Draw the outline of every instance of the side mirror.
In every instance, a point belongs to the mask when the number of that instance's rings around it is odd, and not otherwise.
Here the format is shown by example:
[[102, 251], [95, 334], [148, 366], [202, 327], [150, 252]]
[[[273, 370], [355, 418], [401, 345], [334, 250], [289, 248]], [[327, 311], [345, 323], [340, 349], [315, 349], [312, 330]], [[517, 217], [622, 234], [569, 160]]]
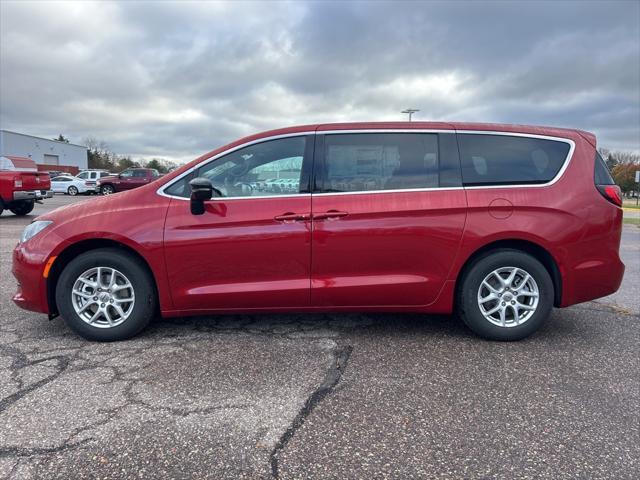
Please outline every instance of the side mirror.
[[222, 196], [222, 193], [214, 187], [209, 179], [202, 177], [198, 177], [190, 181], [189, 184], [191, 188], [190, 202], [191, 212], [194, 215], [203, 215], [205, 210], [204, 202], [216, 196]]

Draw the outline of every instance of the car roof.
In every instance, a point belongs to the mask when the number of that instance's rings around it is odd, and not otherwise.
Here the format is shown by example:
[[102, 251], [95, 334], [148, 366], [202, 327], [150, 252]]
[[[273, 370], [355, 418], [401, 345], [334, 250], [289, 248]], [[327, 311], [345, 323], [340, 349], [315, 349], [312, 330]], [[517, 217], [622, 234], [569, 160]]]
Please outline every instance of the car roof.
[[310, 133], [346, 130], [433, 130], [456, 131], [493, 131], [563, 137], [581, 135], [595, 146], [595, 137], [592, 133], [576, 129], [542, 126], [511, 124], [460, 122], [431, 122], [414, 121], [410, 122], [357, 122], [312, 124], [282, 128], [262, 132], [241, 138], [231, 143], [198, 157], [194, 162], [198, 162], [235, 146], [264, 138], [281, 135], [288, 135], [298, 133]]

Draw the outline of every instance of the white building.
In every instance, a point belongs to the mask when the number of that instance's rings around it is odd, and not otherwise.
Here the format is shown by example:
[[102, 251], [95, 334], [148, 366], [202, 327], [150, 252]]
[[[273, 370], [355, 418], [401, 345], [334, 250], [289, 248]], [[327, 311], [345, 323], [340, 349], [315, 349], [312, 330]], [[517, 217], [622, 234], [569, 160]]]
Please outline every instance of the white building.
[[30, 158], [36, 162], [39, 170], [63, 170], [75, 173], [79, 170], [86, 169], [88, 165], [87, 147], [29, 135], [4, 130], [0, 130], [0, 156], [13, 156]]

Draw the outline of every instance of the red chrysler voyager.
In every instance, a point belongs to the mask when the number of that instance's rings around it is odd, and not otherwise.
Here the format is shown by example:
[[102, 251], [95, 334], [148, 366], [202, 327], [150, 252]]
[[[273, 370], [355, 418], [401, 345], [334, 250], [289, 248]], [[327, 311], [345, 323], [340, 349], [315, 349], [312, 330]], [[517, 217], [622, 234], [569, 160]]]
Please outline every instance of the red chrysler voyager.
[[129, 338], [141, 331], [158, 312], [165, 317], [237, 312], [389, 311], [458, 314], [470, 329], [487, 339], [519, 340], [539, 329], [554, 307], [564, 307], [611, 294], [619, 288], [625, 268], [619, 257], [622, 217], [620, 194], [597, 151], [595, 135], [578, 130], [510, 125], [412, 122], [310, 125], [271, 131], [247, 137], [208, 153], [163, 178], [138, 189], [71, 205], [41, 216], [27, 226], [13, 254], [13, 272], [19, 284], [14, 300], [21, 308], [63, 317], [69, 327], [87, 339], [108, 341]]

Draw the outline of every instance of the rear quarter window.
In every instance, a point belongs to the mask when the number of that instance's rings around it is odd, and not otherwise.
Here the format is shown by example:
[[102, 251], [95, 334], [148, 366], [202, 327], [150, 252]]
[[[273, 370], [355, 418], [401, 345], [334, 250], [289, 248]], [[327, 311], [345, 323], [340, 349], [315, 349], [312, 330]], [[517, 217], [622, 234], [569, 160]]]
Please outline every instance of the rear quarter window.
[[596, 154], [594, 172], [594, 181], [596, 185], [614, 185], [615, 183], [607, 167], [605, 162], [597, 151]]
[[555, 140], [505, 135], [481, 134], [458, 134], [463, 183], [467, 186], [502, 185], [519, 184], [542, 184], [551, 181], [558, 173], [566, 161], [571, 146], [566, 142]]

